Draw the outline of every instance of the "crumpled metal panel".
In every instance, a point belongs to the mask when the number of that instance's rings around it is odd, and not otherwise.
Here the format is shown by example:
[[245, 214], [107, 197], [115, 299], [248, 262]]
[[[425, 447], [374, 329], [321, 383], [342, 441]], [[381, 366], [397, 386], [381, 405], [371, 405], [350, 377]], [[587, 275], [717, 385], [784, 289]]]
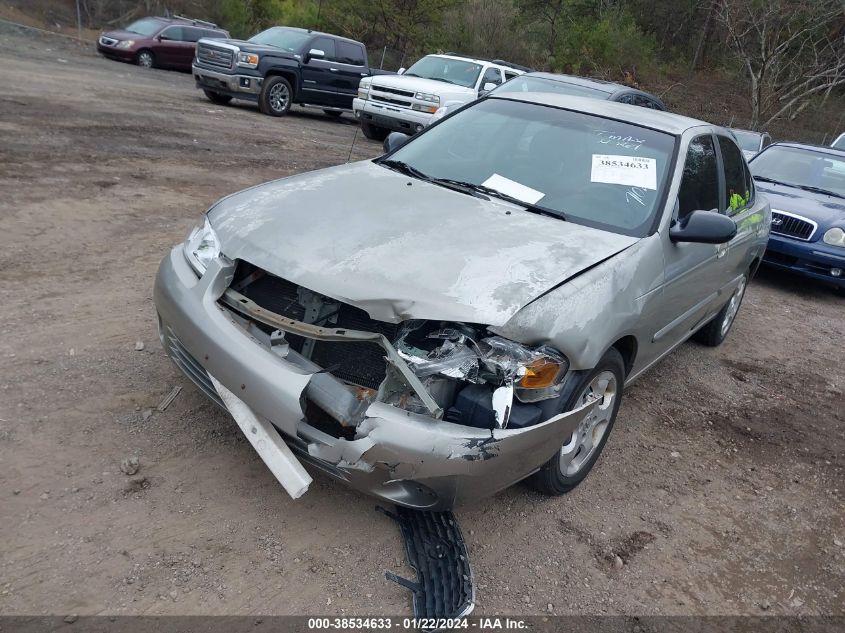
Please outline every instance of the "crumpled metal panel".
[[209, 212], [209, 218], [219, 237], [224, 255], [234, 259], [243, 259], [284, 278], [335, 299], [363, 309], [374, 319], [395, 323], [412, 318], [502, 325], [532, 299], [590, 266], [630, 246], [639, 239], [525, 212], [503, 201], [476, 198], [403, 176], [366, 160], [275, 181], [226, 197]]

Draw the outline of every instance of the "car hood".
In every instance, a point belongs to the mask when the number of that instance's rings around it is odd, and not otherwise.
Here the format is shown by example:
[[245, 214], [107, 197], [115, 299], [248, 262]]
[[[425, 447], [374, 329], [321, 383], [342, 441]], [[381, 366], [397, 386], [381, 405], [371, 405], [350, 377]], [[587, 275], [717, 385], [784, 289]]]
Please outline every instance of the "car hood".
[[820, 229], [816, 235], [821, 235], [826, 229], [833, 225], [843, 226], [845, 222], [845, 199], [800, 189], [793, 187], [754, 180], [757, 189], [765, 194], [769, 201], [773, 210], [779, 210], [801, 215], [817, 223]]
[[405, 75], [391, 75], [387, 76], [379, 75], [373, 80], [372, 85], [377, 87], [380, 86], [418, 92], [441, 95], [447, 94], [451, 95], [456, 94], [474, 96], [477, 94], [474, 89], [442, 81], [418, 77], [414, 77]]
[[322, 294], [365, 310], [374, 319], [393, 322], [416, 318], [503, 325], [526, 304], [557, 285], [634, 244], [638, 239], [526, 212], [514, 205], [493, 199], [485, 200], [404, 176], [367, 160], [271, 182], [226, 197], [209, 211], [209, 218], [218, 235], [224, 256], [246, 260], [274, 274]]
[[146, 40], [151, 39], [152, 36], [147, 36], [123, 30], [115, 30], [104, 32], [101, 35], [114, 39], [121, 40]]
[[[229, 44], [237, 46], [242, 52], [249, 52], [261, 55], [272, 55], [278, 57], [283, 57], [292, 59], [300, 57], [299, 56], [287, 50], [275, 46], [253, 43], [248, 41], [235, 39], [228, 39], [223, 41]], [[222, 40], [213, 40], [209, 43], [213, 44], [216, 41]]]

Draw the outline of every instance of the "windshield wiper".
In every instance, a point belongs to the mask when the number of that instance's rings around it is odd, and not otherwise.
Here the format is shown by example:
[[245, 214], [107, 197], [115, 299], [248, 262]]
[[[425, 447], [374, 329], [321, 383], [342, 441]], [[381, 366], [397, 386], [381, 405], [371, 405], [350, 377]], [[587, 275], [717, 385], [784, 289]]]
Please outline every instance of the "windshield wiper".
[[429, 181], [432, 179], [422, 172], [402, 161], [392, 159], [380, 160], [379, 163], [397, 172], [417, 178], [421, 180]]
[[485, 199], [490, 199], [475, 190], [471, 186], [456, 182], [432, 178], [415, 168], [402, 161], [392, 159], [380, 160], [379, 163], [398, 172], [433, 184], [437, 184], [458, 192]]
[[780, 185], [789, 186], [793, 186], [775, 179], [757, 175], [754, 175], [752, 179]]
[[791, 185], [800, 189], [808, 191], [841, 198], [845, 198], [843, 195], [835, 192], [818, 187], [807, 185]]
[[793, 183], [789, 183], [762, 176], [754, 176], [755, 180], [796, 188], [803, 190], [841, 198], [845, 198], [845, 195], [818, 187]]
[[522, 207], [526, 211], [540, 215], [543, 215], [566, 221], [565, 215], [561, 212], [550, 209], [545, 207], [530, 203], [490, 187], [484, 185], [449, 179], [433, 179], [433, 183], [448, 184], [458, 187], [462, 187], [503, 200]]

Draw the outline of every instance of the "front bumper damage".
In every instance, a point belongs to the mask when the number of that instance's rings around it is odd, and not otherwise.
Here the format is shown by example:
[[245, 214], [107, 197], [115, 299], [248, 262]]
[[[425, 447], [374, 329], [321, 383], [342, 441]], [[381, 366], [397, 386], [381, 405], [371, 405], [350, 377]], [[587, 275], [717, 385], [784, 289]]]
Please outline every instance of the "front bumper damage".
[[[488, 430], [442, 421], [439, 407], [383, 334], [319, 327], [271, 313], [229, 288], [234, 274], [234, 263], [222, 256], [213, 261], [199, 280], [184, 259], [181, 247], [176, 247], [163, 259], [156, 278], [154, 294], [163, 346], [176, 365], [213, 400], [222, 404], [210, 380], [209, 373], [245, 403], [258, 416], [270, 421], [298, 458], [358, 490], [407, 508], [446, 510], [462, 500], [490, 495], [532, 474], [559, 450], [592, 408], [592, 402], [528, 428]], [[376, 397], [361, 397], [361, 391], [345, 383], [290, 349], [281, 352], [244, 315], [292, 334], [320, 340], [376, 342], [383, 347], [388, 365], [387, 377]], [[411, 387], [428, 409], [429, 415], [409, 412], [381, 401], [392, 383]], [[313, 402], [354, 433], [346, 437], [335, 437], [315, 427], [306, 414], [307, 402]]]

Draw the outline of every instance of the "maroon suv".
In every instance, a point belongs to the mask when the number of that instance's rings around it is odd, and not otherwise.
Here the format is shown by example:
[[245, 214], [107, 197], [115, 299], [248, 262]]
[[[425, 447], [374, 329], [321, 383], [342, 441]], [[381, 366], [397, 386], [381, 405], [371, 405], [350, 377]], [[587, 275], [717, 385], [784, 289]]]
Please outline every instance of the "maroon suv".
[[174, 17], [149, 17], [138, 20], [121, 30], [102, 33], [98, 40], [97, 51], [109, 58], [136, 63], [143, 67], [167, 67], [190, 71], [192, 62], [195, 55], [196, 43], [200, 38], [229, 38], [229, 33], [209, 22], [176, 16]]

